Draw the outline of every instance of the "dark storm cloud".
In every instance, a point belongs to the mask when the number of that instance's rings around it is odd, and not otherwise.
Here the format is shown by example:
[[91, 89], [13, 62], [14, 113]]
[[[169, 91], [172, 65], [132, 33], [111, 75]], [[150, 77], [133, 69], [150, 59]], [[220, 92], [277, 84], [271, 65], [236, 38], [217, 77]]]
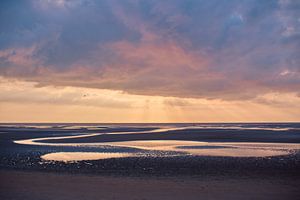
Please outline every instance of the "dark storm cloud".
[[140, 94], [230, 99], [246, 99], [269, 92], [298, 92], [300, 88], [300, 5], [298, 1], [279, 0], [253, 1], [180, 0], [164, 1], [144, 0], [108, 1], [78, 0], [28, 1], [1, 1], [0, 11], [0, 75], [7, 77], [13, 77], [37, 82], [41, 85], [65, 85], [124, 90], [131, 93]]

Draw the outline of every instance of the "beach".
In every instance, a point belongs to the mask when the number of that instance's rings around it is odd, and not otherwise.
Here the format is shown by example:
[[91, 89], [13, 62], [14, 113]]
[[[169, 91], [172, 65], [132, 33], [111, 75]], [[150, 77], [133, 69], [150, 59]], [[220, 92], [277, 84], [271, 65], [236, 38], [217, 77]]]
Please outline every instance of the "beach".
[[212, 177], [208, 178], [194, 177], [171, 177], [165, 178], [159, 177], [153, 178], [104, 176], [82, 175], [33, 172], [5, 171], [0, 170], [1, 181], [0, 198], [3, 199], [59, 199], [120, 199], [176, 199], [257, 199], [299, 199], [299, 180], [285, 178], [285, 179], [270, 178], [268, 179], [245, 179], [241, 178], [237, 179], [232, 178]]
[[46, 126], [2, 125], [0, 131], [1, 142], [0, 167], [0, 174], [1, 180], [0, 199], [171, 199], [299, 199], [300, 195], [299, 186], [300, 181], [299, 124], [270, 124], [208, 125], [198, 124], [191, 126], [190, 124], [136, 125], [91, 125], [87, 126], [79, 125], [52, 125]]

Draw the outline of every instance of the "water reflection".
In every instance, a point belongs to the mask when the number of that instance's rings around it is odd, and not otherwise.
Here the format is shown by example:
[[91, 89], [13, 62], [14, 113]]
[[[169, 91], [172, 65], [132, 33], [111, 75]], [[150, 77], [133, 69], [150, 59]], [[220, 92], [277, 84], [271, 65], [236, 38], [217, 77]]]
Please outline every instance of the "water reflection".
[[49, 153], [40, 157], [44, 160], [63, 161], [63, 162], [87, 160], [95, 160], [136, 156], [140, 157], [145, 156], [159, 157], [164, 156], [181, 156], [185, 155], [202, 156], [249, 157], [261, 157], [285, 155], [289, 154], [291, 150], [300, 149], [299, 145], [287, 144], [252, 143], [220, 143], [188, 141], [164, 140], [148, 140], [144, 141], [131, 141], [117, 142], [101, 143], [101, 145], [106, 145], [116, 149], [120, 149], [120, 147], [134, 148], [138, 150], [134, 153], [122, 152], [122, 150], [113, 153], [101, 152], [67, 152]]
[[253, 143], [221, 143], [205, 142], [187, 141], [165, 140], [148, 140], [144, 141], [134, 141], [116, 142], [112, 142], [108, 144], [120, 147], [129, 147], [142, 149], [146, 150], [175, 151], [183, 152], [187, 154], [193, 155], [206, 156], [220, 156], [243, 157], [261, 157], [272, 156], [285, 155], [289, 154], [291, 149], [299, 149], [300, 145], [286, 144], [283, 145], [279, 144]]
[[40, 157], [44, 160], [51, 161], [57, 161], [68, 162], [73, 161], [92, 160], [96, 160], [105, 159], [116, 158], [127, 157], [132, 155], [134, 154], [122, 153], [108, 153], [90, 152], [60, 152], [56, 153], [52, 153], [46, 154]]
[[[68, 135], [49, 137], [18, 140], [14, 141], [15, 144], [60, 147], [74, 147], [77, 151], [81, 151], [83, 149], [76, 149], [77, 147], [84, 148], [97, 148], [96, 152], [64, 152], [47, 154], [41, 157], [46, 160], [72, 161], [85, 160], [93, 160], [122, 157], [131, 155], [138, 156], [145, 156], [146, 151], [147, 155], [156, 156], [185, 155], [208, 156], [220, 156], [243, 157], [259, 157], [285, 155], [290, 153], [291, 151], [300, 150], [300, 144], [278, 143], [256, 143], [226, 142], [206, 142], [194, 141], [172, 140], [148, 140], [132, 141], [110, 142], [99, 142], [81, 143], [69, 143], [67, 142], [63, 143], [55, 142], [55, 140], [81, 138], [94, 137], [104, 135], [112, 139], [116, 136], [113, 134], [137, 134], [146, 133], [150, 134], [161, 133], [167, 133], [172, 131], [175, 133], [179, 130], [187, 130], [186, 135], [189, 129], [211, 129], [209, 128], [217, 129], [257, 129], [278, 131], [281, 130], [293, 129], [296, 127], [280, 127], [282, 126], [275, 127], [271, 126], [267, 127], [258, 126], [226, 125], [219, 124], [201, 125], [192, 126], [187, 124], [187, 125], [162, 126], [158, 127], [155, 124], [156, 129], [150, 130], [132, 130], [124, 128], [124, 132], [112, 131], [94, 133], [90, 133], [83, 131], [82, 133], [76, 132], [68, 132]], [[73, 125], [68, 127], [68, 129], [75, 129], [84, 128], [92, 130], [93, 129], [104, 129], [108, 127], [118, 127], [114, 125], [108, 126], [91, 126]], [[100, 153], [108, 148], [118, 153]], [[128, 154], [129, 150], [134, 150], [135, 154]], [[141, 126], [138, 128], [149, 128], [149, 126]], [[51, 143], [46, 141], [52, 139]], [[277, 134], [285, 134], [280, 132]], [[276, 137], [277, 133], [273, 136]], [[63, 149], [62, 151], [68, 151]]]

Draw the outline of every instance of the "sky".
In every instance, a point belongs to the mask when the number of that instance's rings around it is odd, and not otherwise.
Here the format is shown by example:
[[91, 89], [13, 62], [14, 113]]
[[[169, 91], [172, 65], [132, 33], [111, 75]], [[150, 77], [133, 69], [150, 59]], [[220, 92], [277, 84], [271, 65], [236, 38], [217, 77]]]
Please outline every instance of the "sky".
[[124, 0], [0, 0], [0, 122], [163, 122], [292, 122], [300, 121], [300, 0]]

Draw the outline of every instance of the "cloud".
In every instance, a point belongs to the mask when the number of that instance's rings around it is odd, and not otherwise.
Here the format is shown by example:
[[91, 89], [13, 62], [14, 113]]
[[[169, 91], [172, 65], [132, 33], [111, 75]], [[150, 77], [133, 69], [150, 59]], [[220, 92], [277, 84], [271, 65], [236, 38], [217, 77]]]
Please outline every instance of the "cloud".
[[94, 122], [98, 123], [103, 122], [174, 122], [231, 122], [242, 121], [246, 122], [269, 121], [297, 121], [300, 116], [300, 97], [293, 93], [284, 94], [276, 93], [270, 93], [257, 97], [252, 100], [242, 100], [228, 101], [215, 99], [209, 100], [201, 98], [186, 98], [137, 95], [128, 94], [120, 91], [74, 87], [49, 86], [37, 87], [35, 82], [22, 81], [15, 79], [7, 79], [2, 77], [0, 80], [0, 122], [7, 122]]
[[124, 96], [120, 91], [101, 90], [71, 87], [52, 87], [54, 86], [36, 87], [36, 82], [26, 82], [9, 79], [1, 78], [0, 76], [0, 88], [1, 92], [0, 97], [0, 102], [6, 102], [21, 104], [42, 104], [70, 105], [75, 105], [91, 107], [95, 107], [116, 108], [120, 109], [125, 108], [129, 108], [134, 106], [134, 102], [130, 96], [127, 98], [119, 98]]
[[300, 91], [299, 60], [300, 45], [300, 7], [296, 1], [229, 1], [221, 2], [216, 0], [162, 1], [106, 1], [81, 0], [71, 1], [60, 0], [52, 1], [28, 1], [19, 2], [3, 1], [0, 13], [0, 76], [36, 82], [35, 87], [54, 86], [67, 86], [119, 90], [134, 94], [231, 100], [249, 100], [268, 93], [296, 93]]

